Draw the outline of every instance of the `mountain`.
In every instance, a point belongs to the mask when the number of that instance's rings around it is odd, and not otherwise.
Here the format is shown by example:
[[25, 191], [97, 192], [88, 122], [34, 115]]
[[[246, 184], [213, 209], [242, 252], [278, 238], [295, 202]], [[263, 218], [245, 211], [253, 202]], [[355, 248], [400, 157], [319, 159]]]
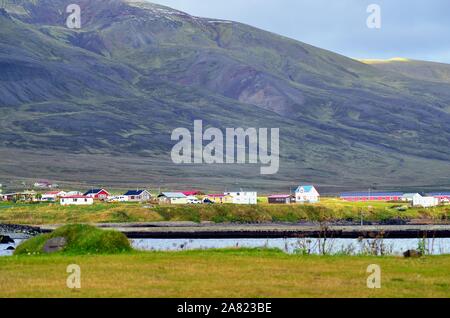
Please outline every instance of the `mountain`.
[[385, 71], [394, 72], [417, 80], [421, 80], [435, 82], [450, 83], [450, 65], [441, 63], [407, 59], [403, 58], [392, 58], [394, 59], [382, 60], [371, 59], [361, 60], [363, 63], [371, 65], [381, 70]]
[[[74, 30], [65, 27], [66, 7], [73, 1], [59, 0], [5, 0], [0, 15], [0, 178], [14, 182], [39, 178], [52, 178], [63, 184], [119, 186], [143, 185], [156, 187], [162, 184], [180, 188], [195, 185], [219, 190], [236, 185], [283, 192], [300, 182], [314, 182], [330, 193], [345, 189], [380, 188], [450, 187], [450, 83], [444, 79], [448, 65], [432, 65], [440, 76], [438, 81], [428, 73], [399, 67], [385, 68], [380, 65], [368, 64], [237, 22], [195, 17], [170, 8], [150, 3], [119, 0], [77, 0], [81, 8], [82, 29]], [[224, 129], [228, 127], [257, 127], [280, 128], [281, 147], [280, 172], [273, 176], [261, 176], [257, 166], [227, 165], [174, 165], [169, 156], [174, 142], [169, 139], [174, 128], [182, 127], [192, 129], [194, 119], [203, 119], [204, 125]]]

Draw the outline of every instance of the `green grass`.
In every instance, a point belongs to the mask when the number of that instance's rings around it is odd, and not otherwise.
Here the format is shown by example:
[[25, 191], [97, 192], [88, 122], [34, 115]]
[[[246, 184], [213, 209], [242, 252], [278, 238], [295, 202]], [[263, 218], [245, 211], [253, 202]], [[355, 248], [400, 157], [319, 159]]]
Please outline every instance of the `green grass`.
[[[127, 254], [67, 256], [58, 255], [46, 256], [17, 256], [0, 258], [0, 297], [199, 297], [345, 297], [450, 297], [450, 256], [425, 257], [418, 259], [406, 259], [397, 257], [301, 256], [287, 254], [274, 250], [231, 249], [227, 250], [194, 251], [184, 252], [136, 252]], [[66, 288], [67, 275], [66, 269], [69, 264], [78, 264], [81, 269], [81, 289], [76, 291]], [[381, 268], [382, 288], [376, 290], [366, 288], [367, 275], [366, 270], [370, 264], [378, 264]]]
[[14, 254], [17, 255], [31, 255], [42, 254], [44, 246], [49, 239], [59, 237], [65, 237], [67, 244], [62, 251], [57, 253], [80, 255], [87, 254], [109, 254], [129, 252], [132, 251], [131, 245], [125, 235], [119, 232], [109, 230], [105, 231], [89, 225], [67, 225], [57, 229], [51, 233], [47, 234], [42, 234], [32, 238], [24, 242], [18, 246]]
[[[318, 204], [293, 205], [271, 205], [263, 203], [254, 206], [246, 205], [219, 204], [211, 205], [155, 205], [151, 207], [145, 207], [141, 204], [112, 204], [98, 203], [91, 206], [71, 206], [65, 207], [58, 204], [19, 204], [0, 209], [0, 222], [7, 223], [30, 224], [38, 225], [43, 224], [101, 223], [153, 222], [164, 221], [191, 221], [195, 222], [210, 221], [218, 223], [231, 222], [249, 223], [262, 222], [333, 221], [341, 220], [354, 221], [359, 221], [362, 215], [365, 221], [379, 221], [419, 219], [434, 222], [444, 221], [450, 219], [450, 206], [442, 206], [428, 209], [420, 208], [409, 208], [405, 211], [400, 211], [395, 208], [406, 205], [402, 203], [376, 202], [347, 202], [337, 199], [325, 199]], [[262, 197], [259, 201], [264, 202]]]

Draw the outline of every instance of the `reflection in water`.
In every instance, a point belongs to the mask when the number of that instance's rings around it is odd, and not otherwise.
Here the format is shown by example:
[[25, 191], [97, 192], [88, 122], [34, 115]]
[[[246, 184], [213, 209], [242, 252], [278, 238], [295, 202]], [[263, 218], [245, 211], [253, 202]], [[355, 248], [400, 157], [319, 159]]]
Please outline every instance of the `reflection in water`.
[[450, 238], [424, 239], [329, 239], [326, 240], [311, 238], [298, 239], [294, 238], [289, 238], [285, 239], [139, 239], [131, 240], [133, 247], [140, 250], [153, 251], [175, 251], [205, 249], [236, 248], [276, 248], [291, 254], [295, 253], [304, 254], [334, 254], [357, 255], [361, 254], [378, 255], [399, 255], [408, 250], [421, 250], [426, 254], [435, 255], [450, 254]]
[[[303, 239], [290, 238], [283, 239], [278, 239], [134, 239], [130, 240], [135, 249], [149, 251], [174, 251], [215, 249], [230, 248], [276, 248], [290, 254], [323, 254], [334, 255], [338, 254], [353, 255], [358, 255], [362, 254], [371, 255], [399, 255], [408, 250], [418, 250], [430, 255], [435, 255], [450, 254], [450, 238], [422, 239], [332, 239], [301, 238]], [[14, 250], [6, 250], [9, 246], [16, 247], [24, 240], [16, 239], [14, 244], [0, 244], [0, 256], [9, 256], [13, 254]]]

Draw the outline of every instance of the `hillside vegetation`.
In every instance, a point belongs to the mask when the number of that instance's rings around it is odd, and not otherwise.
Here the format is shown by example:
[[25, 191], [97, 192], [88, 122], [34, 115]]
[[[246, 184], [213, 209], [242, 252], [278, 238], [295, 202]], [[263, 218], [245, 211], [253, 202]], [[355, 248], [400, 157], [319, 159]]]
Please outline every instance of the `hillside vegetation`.
[[381, 222], [385, 221], [400, 220], [406, 221], [414, 219], [437, 222], [450, 220], [450, 206], [442, 206], [428, 209], [420, 208], [403, 208], [405, 204], [399, 203], [373, 202], [365, 203], [351, 203], [330, 199], [315, 205], [276, 205], [260, 204], [256, 206], [246, 205], [171, 205], [156, 205], [148, 208], [138, 204], [97, 204], [85, 207], [69, 206], [65, 207], [57, 204], [46, 204], [6, 205], [0, 206], [0, 222], [6, 223], [43, 225], [49, 224], [90, 223], [117, 223], [140, 222], [179, 221], [190, 221], [195, 222], [210, 221], [218, 223], [235, 222], [245, 223], [319, 221], [349, 221], [360, 222], [362, 216], [365, 221]]

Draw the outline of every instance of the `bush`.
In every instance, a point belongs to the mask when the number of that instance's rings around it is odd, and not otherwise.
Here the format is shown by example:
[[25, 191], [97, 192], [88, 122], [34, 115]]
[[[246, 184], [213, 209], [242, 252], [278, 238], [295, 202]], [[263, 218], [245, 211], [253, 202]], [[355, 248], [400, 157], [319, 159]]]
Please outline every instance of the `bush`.
[[64, 237], [68, 243], [60, 253], [81, 255], [84, 254], [113, 254], [133, 251], [132, 250], [130, 243], [126, 236], [122, 233], [116, 231], [106, 230], [102, 230], [92, 226], [86, 225], [67, 225], [57, 229], [51, 233], [39, 235], [24, 242], [18, 246], [14, 254], [17, 255], [43, 254], [43, 250], [44, 246], [49, 239], [60, 237]]

